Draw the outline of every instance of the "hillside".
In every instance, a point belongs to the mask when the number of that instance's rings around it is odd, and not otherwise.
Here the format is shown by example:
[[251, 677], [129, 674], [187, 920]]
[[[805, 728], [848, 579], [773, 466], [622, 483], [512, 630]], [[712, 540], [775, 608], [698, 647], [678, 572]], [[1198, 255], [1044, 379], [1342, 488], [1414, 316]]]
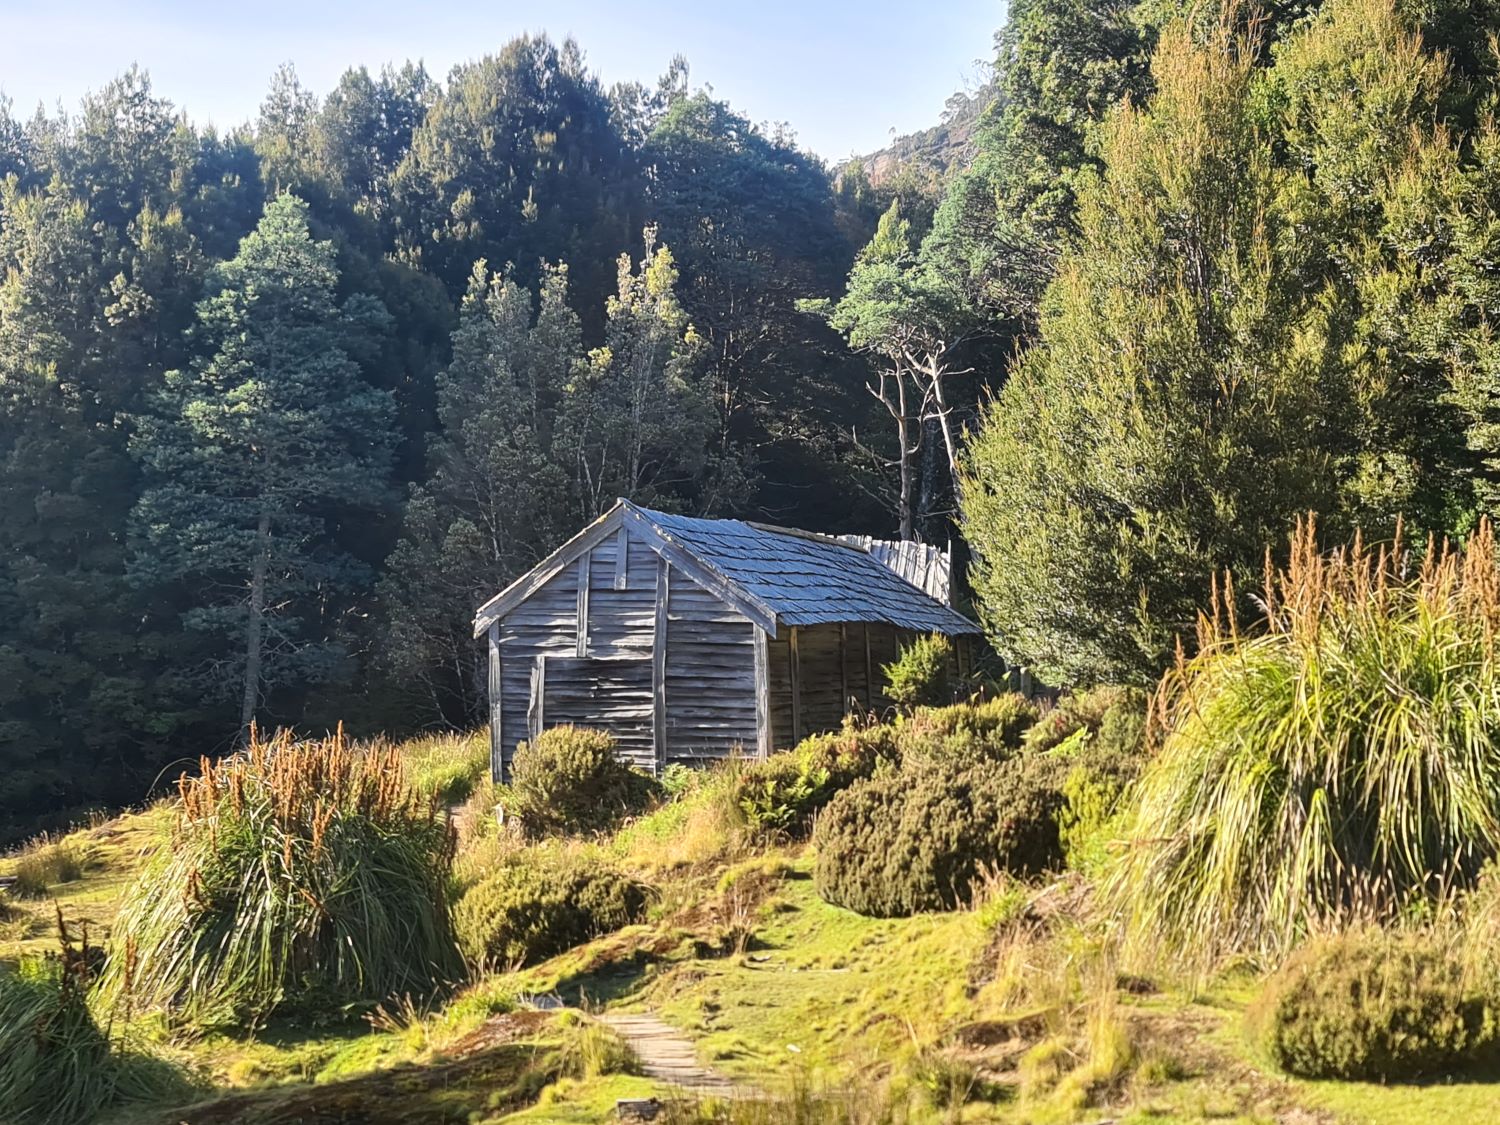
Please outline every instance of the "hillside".
[[[180, 1035], [154, 1016], [137, 1015], [124, 1034], [132, 1045], [175, 1073], [174, 1080], [100, 1118], [111, 1125], [285, 1125], [295, 1122], [597, 1122], [611, 1119], [617, 1100], [657, 1098], [668, 1106], [664, 1119], [682, 1122], [1083, 1122], [1114, 1121], [1346, 1123], [1481, 1119], [1499, 1095], [1488, 1080], [1409, 1085], [1294, 1081], [1273, 1070], [1249, 1044], [1243, 1016], [1258, 979], [1242, 966], [1202, 976], [1119, 962], [1091, 913], [1089, 879], [1077, 871], [1025, 879], [991, 877], [966, 908], [879, 919], [832, 905], [820, 894], [816, 846], [784, 831], [764, 835], [735, 797], [747, 793], [739, 765], [689, 781], [656, 809], [594, 839], [521, 841], [496, 829], [483, 810], [498, 796], [477, 779], [484, 741], [453, 739], [401, 747], [416, 783], [455, 801], [477, 788], [460, 815], [459, 886], [470, 886], [514, 862], [617, 868], [650, 886], [650, 905], [640, 920], [529, 965], [493, 967], [447, 997], [388, 1002], [366, 1020], [274, 1020], [255, 1031]], [[88, 827], [0, 862], [0, 873], [51, 872], [43, 896], [9, 901], [0, 933], [0, 966], [48, 947], [54, 910], [99, 941], [153, 853], [166, 844], [174, 810], [163, 805]], [[667, 1057], [668, 1073], [696, 1075], [691, 1091], [649, 1077]], [[644, 1020], [670, 1031], [668, 1043], [641, 1034]]]
[[862, 166], [872, 185], [878, 187], [890, 179], [903, 165], [912, 164], [941, 176], [964, 165], [971, 156], [970, 141], [981, 117], [997, 97], [997, 86], [991, 81], [972, 92], [958, 91], [948, 99], [939, 121], [925, 129], [897, 137], [880, 150], [852, 158]]

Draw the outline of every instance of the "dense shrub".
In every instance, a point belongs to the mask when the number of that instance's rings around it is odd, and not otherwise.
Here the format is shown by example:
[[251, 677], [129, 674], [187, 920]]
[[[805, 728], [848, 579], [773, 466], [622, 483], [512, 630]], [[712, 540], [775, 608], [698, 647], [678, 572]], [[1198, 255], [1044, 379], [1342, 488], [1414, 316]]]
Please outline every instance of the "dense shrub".
[[989, 758], [996, 760], [1012, 756], [1021, 748], [1024, 734], [1038, 720], [1040, 712], [1036, 705], [1019, 693], [1006, 693], [988, 699], [954, 704], [943, 707], [921, 707], [908, 715], [898, 716], [894, 723], [897, 744], [903, 754], [921, 754], [971, 759]]
[[810, 736], [794, 748], [743, 768], [736, 782], [736, 799], [751, 828], [760, 832], [783, 832], [801, 836], [811, 829], [812, 816], [839, 792], [857, 780], [870, 776], [880, 762], [899, 759], [895, 728], [885, 724], [863, 727], [847, 724], [841, 731]]
[[662, 792], [656, 780], [628, 766], [616, 756], [616, 742], [608, 733], [574, 726], [558, 726], [544, 731], [533, 742], [518, 745], [513, 762], [507, 813], [513, 813], [525, 834], [533, 838], [556, 834], [575, 834], [608, 830], [626, 816], [642, 811]]
[[1319, 553], [1309, 528], [1295, 535], [1288, 570], [1271, 578], [1263, 624], [1252, 630], [1230, 619], [1204, 622], [1198, 655], [1180, 662], [1163, 685], [1159, 743], [1136, 786], [1124, 858], [1106, 884], [1106, 893], [1138, 939], [1160, 940], [1204, 958], [1238, 950], [1278, 956], [1306, 934], [1348, 917], [1352, 909], [1376, 921], [1391, 918], [1440, 888], [1465, 887], [1500, 846], [1495, 791], [1500, 772], [1500, 664], [1494, 658], [1500, 599], [1493, 535], [1485, 524], [1462, 552], [1435, 547], [1414, 575], [1399, 544], [1376, 555], [1361, 546], [1329, 557]]
[[1147, 696], [1141, 689], [1121, 686], [1102, 686], [1090, 690], [1063, 695], [1054, 706], [1043, 713], [1025, 734], [1024, 745], [1028, 751], [1042, 752], [1052, 749], [1085, 731], [1119, 750], [1138, 750], [1144, 736]]
[[885, 695], [901, 707], [936, 706], [952, 702], [949, 670], [953, 657], [952, 642], [944, 635], [934, 634], [917, 638], [901, 648], [898, 659], [882, 668], [886, 681]]
[[602, 863], [530, 849], [514, 854], [463, 895], [455, 907], [454, 922], [460, 945], [470, 963], [481, 968], [509, 968], [539, 962], [595, 937], [641, 920], [649, 900], [649, 888]]
[[918, 758], [899, 769], [885, 769], [836, 796], [820, 816], [814, 838], [817, 854], [814, 885], [826, 901], [873, 916], [904, 916], [923, 911], [951, 909], [967, 901], [974, 883], [989, 871], [1002, 870], [1025, 874], [1052, 867], [1060, 857], [1056, 815], [1060, 800], [1051, 771], [1034, 758], [973, 762], [942, 758]]
[[1500, 1058], [1500, 1011], [1493, 994], [1466, 978], [1462, 963], [1447, 955], [1442, 942], [1429, 934], [1396, 935], [1372, 930], [1318, 939], [1296, 953], [1266, 984], [1250, 1012], [1251, 1029], [1259, 1045], [1277, 1066], [1300, 1077], [1383, 1081], [1406, 1080], [1450, 1073]]
[[397, 996], [421, 996], [456, 978], [461, 968], [449, 924], [446, 890], [453, 849], [450, 829], [431, 799], [414, 794], [405, 782], [400, 756], [390, 747], [362, 754], [340, 736], [301, 744], [283, 736], [268, 744], [256, 739], [246, 753], [216, 765], [203, 761], [201, 776], [179, 781], [180, 801], [172, 841], [146, 869], [116, 920], [104, 983], [106, 991], [164, 1011], [172, 1020], [200, 1026], [255, 1026], [275, 1015], [352, 1013]]

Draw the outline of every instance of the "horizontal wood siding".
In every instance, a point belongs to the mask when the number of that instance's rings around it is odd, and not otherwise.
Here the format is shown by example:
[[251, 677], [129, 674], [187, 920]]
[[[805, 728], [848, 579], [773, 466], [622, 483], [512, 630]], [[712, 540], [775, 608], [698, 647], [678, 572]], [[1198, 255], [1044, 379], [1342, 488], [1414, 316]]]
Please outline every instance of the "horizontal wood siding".
[[544, 729], [569, 724], [606, 730], [616, 739], [618, 756], [647, 771], [654, 771], [652, 726], [653, 696], [650, 657], [622, 658], [547, 656], [544, 666]]
[[529, 738], [527, 723], [531, 710], [530, 687], [536, 656], [576, 656], [578, 589], [578, 566], [568, 566], [511, 611], [499, 623], [501, 682], [501, 750], [504, 768], [508, 772], [516, 744]]
[[725, 757], [736, 751], [754, 756], [757, 742], [755, 678], [754, 627], [748, 619], [676, 569], [671, 571], [666, 627], [665, 682], [666, 760], [694, 762]]
[[[622, 572], [618, 565], [621, 542], [620, 537], [612, 537], [593, 548], [590, 573], [589, 613], [586, 654], [592, 656], [647, 656], [653, 647], [654, 607], [657, 555], [638, 539], [625, 544], [625, 566]], [[623, 589], [617, 584], [617, 578], [623, 578]]]

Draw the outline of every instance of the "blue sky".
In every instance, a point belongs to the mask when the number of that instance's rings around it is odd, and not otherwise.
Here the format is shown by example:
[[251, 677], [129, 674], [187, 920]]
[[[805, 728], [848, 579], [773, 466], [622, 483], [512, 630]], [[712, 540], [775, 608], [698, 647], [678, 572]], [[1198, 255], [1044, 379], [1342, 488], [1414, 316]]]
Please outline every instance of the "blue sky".
[[689, 58], [694, 86], [707, 83], [753, 121], [789, 121], [803, 145], [833, 160], [882, 147], [890, 137], [934, 123], [951, 91], [975, 86], [1004, 12], [1002, 0], [943, 0], [923, 4], [890, 0], [739, 0], [728, 4], [711, 0], [555, 0], [541, 3], [425, 4], [392, 0], [267, 0], [213, 4], [195, 0], [66, 0], [37, 3], [0, 0], [0, 90], [12, 98], [17, 115], [28, 116], [38, 102], [73, 110], [85, 91], [98, 88], [134, 61], [150, 71], [157, 92], [184, 106], [195, 120], [228, 126], [253, 116], [277, 64], [291, 60], [305, 85], [322, 95], [347, 66], [422, 58], [433, 75], [444, 76], [453, 64], [491, 52], [517, 33], [544, 30], [556, 37], [573, 34], [606, 84], [627, 79], [654, 81], [678, 51]]

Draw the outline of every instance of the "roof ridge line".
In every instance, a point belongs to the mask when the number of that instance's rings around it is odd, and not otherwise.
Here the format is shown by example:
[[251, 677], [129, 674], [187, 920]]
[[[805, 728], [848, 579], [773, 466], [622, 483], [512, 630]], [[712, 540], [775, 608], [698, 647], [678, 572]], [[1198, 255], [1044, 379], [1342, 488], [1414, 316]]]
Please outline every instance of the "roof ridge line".
[[866, 549], [855, 544], [846, 542], [833, 535], [811, 531], [805, 529], [788, 527], [750, 520], [740, 520], [747, 526], [760, 531], [796, 537], [837, 546], [865, 554], [870, 554]]

